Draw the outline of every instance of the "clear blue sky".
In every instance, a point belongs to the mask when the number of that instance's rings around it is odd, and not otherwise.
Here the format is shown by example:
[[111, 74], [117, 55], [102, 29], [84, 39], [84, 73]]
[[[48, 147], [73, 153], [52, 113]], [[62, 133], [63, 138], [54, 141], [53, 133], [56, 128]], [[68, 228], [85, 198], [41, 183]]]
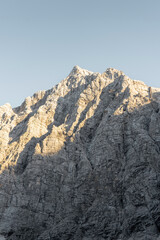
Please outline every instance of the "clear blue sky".
[[160, 0], [74, 0], [0, 0], [0, 106], [8, 102], [14, 107], [21, 104], [24, 98], [39, 90], [48, 89], [55, 85], [68, 75], [74, 65], [78, 65], [83, 68], [97, 72], [104, 72], [108, 67], [112, 67], [121, 70], [131, 78], [141, 80], [150, 86], [160, 87]]

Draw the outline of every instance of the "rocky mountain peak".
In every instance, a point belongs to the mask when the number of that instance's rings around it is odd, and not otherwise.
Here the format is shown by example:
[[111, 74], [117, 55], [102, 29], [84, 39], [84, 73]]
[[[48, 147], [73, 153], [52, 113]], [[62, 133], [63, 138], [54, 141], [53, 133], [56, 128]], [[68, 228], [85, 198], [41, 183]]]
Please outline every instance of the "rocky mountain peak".
[[71, 75], [79, 74], [84, 75], [92, 74], [94, 72], [89, 71], [85, 69], [83, 69], [77, 65], [75, 66], [74, 66], [70, 74]]
[[160, 233], [160, 220], [159, 202], [160, 190], [159, 185], [160, 177], [160, 89], [149, 87], [140, 81], [132, 80], [122, 72], [109, 67], [104, 73], [94, 73], [75, 66], [67, 78], [48, 91], [39, 91], [31, 97], [27, 97], [21, 106], [14, 109], [8, 104], [0, 107], [0, 237], [9, 240], [42, 240], [53, 239], [88, 240], [121, 239], [128, 240], [137, 239], [141, 240], [148, 239], [158, 240]]

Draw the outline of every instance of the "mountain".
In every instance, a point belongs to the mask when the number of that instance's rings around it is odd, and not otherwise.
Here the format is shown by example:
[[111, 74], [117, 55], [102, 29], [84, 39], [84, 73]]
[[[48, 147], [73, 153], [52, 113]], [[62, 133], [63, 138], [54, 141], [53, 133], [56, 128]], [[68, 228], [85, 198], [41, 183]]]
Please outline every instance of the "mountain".
[[1, 239], [14, 240], [102, 240], [106, 239], [113, 240], [160, 240], [160, 89], [149, 87], [142, 82], [130, 79], [122, 72], [109, 67], [104, 73], [94, 73], [75, 66], [67, 78], [48, 91], [39, 91], [31, 97], [27, 97], [20, 107], [12, 109], [9, 104], [0, 107], [0, 229]]

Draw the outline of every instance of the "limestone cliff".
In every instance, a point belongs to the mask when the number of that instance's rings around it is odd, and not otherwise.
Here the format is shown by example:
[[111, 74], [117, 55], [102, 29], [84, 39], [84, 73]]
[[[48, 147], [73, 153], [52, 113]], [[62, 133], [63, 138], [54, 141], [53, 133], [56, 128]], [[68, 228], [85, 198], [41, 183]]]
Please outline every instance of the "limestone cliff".
[[12, 109], [9, 104], [0, 107], [0, 234], [2, 239], [13, 240], [98, 240], [131, 240], [135, 239], [146, 240], [160, 240], [160, 89], [149, 87], [142, 82], [133, 80], [126, 76], [123, 72], [110, 68], [102, 74], [88, 71], [75, 66], [67, 78], [48, 91], [41, 91], [26, 99], [20, 107]]

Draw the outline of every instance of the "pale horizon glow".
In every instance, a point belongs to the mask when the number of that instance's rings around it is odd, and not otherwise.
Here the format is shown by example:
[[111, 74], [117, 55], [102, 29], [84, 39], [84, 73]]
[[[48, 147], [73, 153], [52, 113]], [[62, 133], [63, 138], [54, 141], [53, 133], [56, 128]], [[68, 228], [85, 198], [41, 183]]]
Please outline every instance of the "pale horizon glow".
[[71, 0], [34, 0], [20, 1], [22, 0], [6, 1], [0, 0], [0, 92], [0, 105], [10, 103], [12, 107], [16, 107], [20, 105], [26, 97], [31, 96], [36, 92], [40, 90], [46, 90], [51, 88], [67, 76], [75, 65], [93, 72], [98, 72], [102, 73], [108, 68], [114, 68], [124, 72], [128, 76], [133, 79], [142, 81], [149, 86], [160, 88], [159, 74], [160, 52], [160, 0], [143, 0], [139, 1], [123, 0], [83, 0], [79, 1]]

